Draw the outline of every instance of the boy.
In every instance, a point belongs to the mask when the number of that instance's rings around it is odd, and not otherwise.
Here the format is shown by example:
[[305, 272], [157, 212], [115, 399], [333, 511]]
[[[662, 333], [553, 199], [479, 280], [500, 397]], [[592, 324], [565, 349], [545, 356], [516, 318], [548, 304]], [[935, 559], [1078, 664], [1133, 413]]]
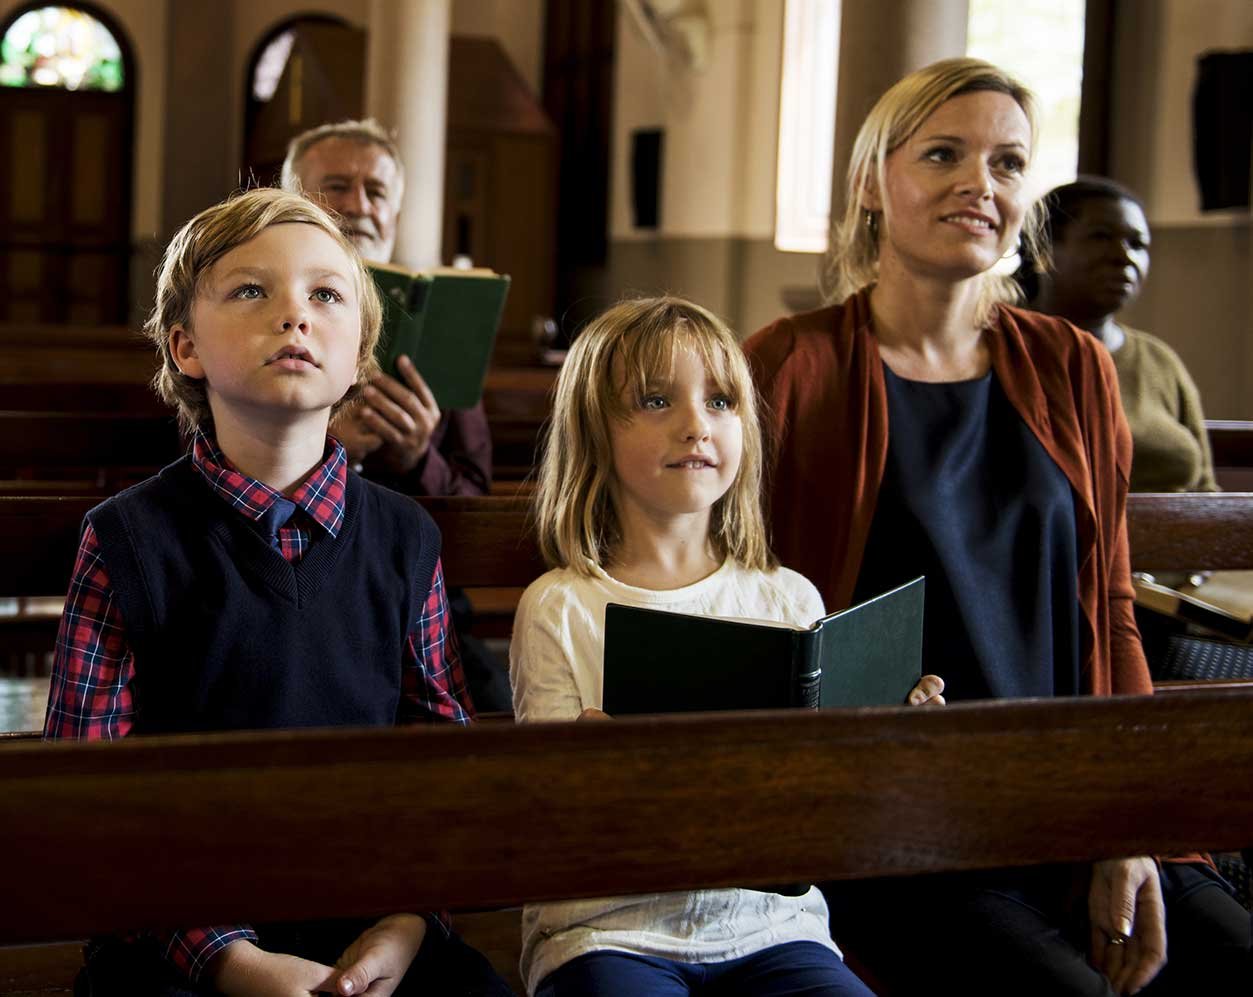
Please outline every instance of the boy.
[[[197, 214], [169, 243], [159, 275], [155, 307], [145, 327], [162, 361], [153, 385], [194, 435], [192, 454], [88, 512], [59, 634], [44, 736], [107, 739], [142, 733], [432, 721], [468, 722], [472, 717], [445, 602], [437, 528], [415, 502], [348, 474], [342, 446], [326, 434], [330, 415], [356, 396], [374, 371], [373, 351], [380, 328], [380, 302], [355, 249], [325, 212], [300, 196], [259, 188]], [[159, 940], [168, 964], [156, 958], [155, 943], [93, 945], [85, 975], [91, 993], [362, 994], [421, 993], [510, 993], [497, 976], [436, 917], [398, 914], [380, 921], [189, 929]]]

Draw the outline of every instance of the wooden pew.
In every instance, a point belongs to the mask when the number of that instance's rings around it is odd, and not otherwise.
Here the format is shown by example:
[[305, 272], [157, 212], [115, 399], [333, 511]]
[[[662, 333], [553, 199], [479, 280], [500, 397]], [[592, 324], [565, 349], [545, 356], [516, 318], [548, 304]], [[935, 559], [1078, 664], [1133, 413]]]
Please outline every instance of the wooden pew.
[[0, 475], [7, 479], [3, 484], [4, 491], [23, 489], [22, 480], [68, 478], [79, 483], [94, 482], [97, 494], [109, 494], [146, 477], [179, 457], [188, 448], [174, 416], [167, 410], [157, 413], [136, 413], [109, 411], [0, 411]]
[[1135, 494], [1129, 496], [1127, 510], [1132, 570], [1152, 573], [1172, 571], [1253, 569], [1253, 493], [1230, 493], [1197, 493]]
[[[1156, 697], [965, 704], [927, 711], [901, 709], [626, 719], [610, 724], [278, 732], [132, 740], [111, 744], [0, 744], [0, 799], [24, 820], [5, 823], [6, 902], [0, 910], [0, 936], [12, 943], [72, 938], [123, 927], [376, 913], [397, 909], [496, 907], [543, 900], [659, 890], [916, 874], [1206, 848], [1228, 850], [1253, 843], [1253, 797], [1238, 788], [1253, 766], [1253, 689]], [[144, 862], [101, 862], [98, 855], [140, 855]]]
[[[421, 499], [445, 535], [444, 565], [448, 584], [469, 589], [484, 589], [475, 603], [495, 620], [507, 621], [520, 589], [544, 571], [527, 524], [526, 494], [510, 497]], [[1134, 495], [1129, 499], [1128, 516], [1134, 570], [1154, 572], [1197, 568], [1253, 568], [1253, 494], [1222, 493], [1185, 495]], [[83, 516], [100, 498], [76, 495], [56, 497], [0, 497], [0, 552], [5, 560], [0, 576], [0, 597], [63, 596], [67, 588]], [[48, 619], [27, 638], [50, 648], [55, 619]], [[507, 623], [495, 629], [507, 634]]]
[[[1128, 519], [1133, 570], [1162, 571], [1201, 567], [1220, 569], [1253, 568], [1253, 493], [1219, 493], [1211, 494], [1138, 494], [1128, 498]], [[465, 587], [525, 585], [544, 570], [527, 523], [527, 505], [521, 497], [423, 498], [420, 503], [432, 514], [445, 536], [445, 568], [449, 584]], [[61, 595], [66, 590], [83, 515], [102, 498], [85, 496], [52, 497], [0, 496], [0, 549], [4, 556], [4, 570], [0, 572], [0, 596]]]
[[[444, 537], [445, 581], [451, 586], [467, 589], [478, 619], [473, 632], [481, 636], [508, 637], [514, 607], [522, 589], [545, 570], [527, 524], [527, 494], [525, 490], [518, 495], [481, 498], [422, 498], [421, 503], [432, 513]], [[68, 587], [83, 516], [103, 499], [99, 496], [0, 496], [0, 598], [63, 597]], [[21, 609], [18, 614], [0, 618], [0, 650], [20, 674], [31, 670], [21, 663], [43, 657], [53, 647], [59, 612]]]
[[[524, 498], [502, 496], [478, 498], [446, 497], [420, 499], [422, 505], [430, 512], [445, 537], [444, 564], [446, 581], [451, 587], [523, 587], [545, 570], [527, 525], [527, 506]], [[0, 572], [0, 597], [66, 594], [83, 516], [103, 498], [78, 496], [60, 497], [4, 496], [0, 498], [0, 553], [3, 557], [3, 568]]]
[[1206, 420], [1206, 427], [1212, 452], [1215, 475], [1221, 488], [1228, 491], [1253, 491], [1253, 422]]
[[[1187, 755], [1187, 765], [1198, 764], [1206, 777], [1229, 783], [1229, 772], [1247, 771], [1247, 758], [1207, 754], [1211, 745], [1216, 749], [1248, 743], [1248, 728], [1232, 729], [1217, 714], [1230, 706], [1210, 707], [1217, 699], [1240, 704], [1235, 717], [1249, 716], [1250, 689], [1234, 683], [1221, 689], [1173, 684], [1172, 693], [1160, 701], [1188, 703], [1189, 720], [1178, 713], [1144, 713], [1164, 709], [1155, 701], [1065, 702], [1051, 704], [979, 704], [953, 707], [943, 713], [970, 714], [945, 733], [947, 748], [939, 740], [920, 736], [919, 729], [891, 726], [875, 732], [871, 727], [843, 728], [853, 739], [848, 744], [834, 743], [824, 750], [820, 765], [810, 756], [785, 778], [786, 785], [801, 785], [810, 767], [830, 764], [831, 760], [849, 759], [846, 778], [867, 772], [859, 758], [868, 752], [883, 763], [882, 774], [897, 773], [899, 782], [872, 780], [859, 783], [863, 795], [859, 797], [846, 784], [843, 789], [833, 788], [851, 813], [879, 803], [869, 809], [882, 816], [884, 813], [896, 814], [887, 820], [897, 837], [886, 836], [883, 826], [853, 827], [831, 831], [859, 841], [874, 841], [882, 845], [882, 854], [870, 856], [858, 851], [857, 862], [843, 868], [815, 864], [812, 878], [974, 868], [982, 861], [974, 845], [1006, 845], [988, 864], [1013, 864], [1111, 855], [1122, 849], [1160, 852], [1186, 847], [1229, 848], [1244, 847], [1252, 840], [1245, 813], [1212, 810], [1231, 797], [1229, 784], [1223, 790], [1192, 782], [1192, 771], [1157, 772], [1144, 781], [1160, 790], [1159, 778], [1164, 786], [1188, 785], [1187, 800], [1140, 800], [1140, 784], [1105, 765], [1109, 759], [1134, 760], [1134, 776], [1144, 776], [1142, 758], [1171, 760]], [[512, 499], [467, 500], [467, 499], [423, 500], [449, 539], [445, 549], [446, 570], [452, 584], [475, 585], [489, 583], [523, 586], [543, 569], [527, 529], [525, 505]], [[737, 728], [739, 733], [718, 730], [718, 724], [733, 721], [774, 730], [779, 723], [790, 727], [800, 717], [717, 718], [711, 727], [695, 726], [687, 735], [692, 741], [674, 744], [666, 739], [675, 725], [704, 721], [674, 718], [659, 721], [621, 721], [613, 727], [615, 732], [643, 723], [637, 738], [624, 745], [616, 740], [590, 746], [580, 743], [569, 747], [572, 756], [550, 764], [575, 778], [578, 784], [564, 788], [586, 803], [577, 809], [584, 814], [600, 814], [593, 820], [598, 832], [612, 833], [618, 825], [615, 803], [621, 806], [627, 791], [605, 777], [642, 762], [641, 749], [652, 746], [659, 749], [648, 765], [671, 764], [692, 754], [688, 744], [711, 744], [710, 737], [716, 734], [718, 744], [739, 744], [751, 735], [755, 739], [763, 732], [749, 727]], [[1248, 536], [1253, 518], [1241, 514], [1241, 496], [1134, 496], [1129, 509], [1133, 544], [1142, 552], [1136, 564], [1162, 570], [1173, 566], [1179, 557], [1187, 557], [1187, 563], [1199, 556], [1240, 560], [1248, 557]], [[33, 564], [19, 575], [0, 573], [0, 594], [46, 590], [63, 593], [83, 513], [98, 499], [93, 498], [0, 499], [0, 547], [16, 557], [6, 556], [6, 565]], [[334, 763], [329, 760], [318, 770], [317, 747], [306, 757], [306, 745], [292, 749], [291, 742], [316, 735], [269, 734], [260, 736], [264, 743], [260, 748], [241, 735], [224, 736], [233, 745], [249, 744], [218, 774], [218, 791], [222, 790], [222, 780], [241, 779], [251, 788], [245, 796], [249, 801], [265, 803], [276, 790], [266, 782], [285, 749], [314, 766], [292, 779], [331, 779], [342, 775], [350, 783], [359, 777], [338, 768], [344, 745], [339, 739], [358, 735], [342, 732], [329, 735]], [[503, 759], [549, 757], [547, 748], [524, 739], [537, 735], [525, 730], [522, 742], [493, 742], [497, 746], [485, 754], [480, 741], [468, 742], [470, 752], [478, 759], [474, 778], [487, 779], [503, 795], [528, 799], [541, 812], [552, 807], [555, 814], [561, 801], [535, 798], [527, 795], [537, 786], [552, 786], [549, 770], [510, 773]], [[72, 783], [71, 794], [86, 790], [90, 783], [107, 780], [112, 785], [114, 775], [105, 771], [57, 769], [46, 777], [38, 771], [40, 761], [5, 769], [9, 756], [4, 753], [20, 744], [19, 738], [0, 739], [0, 791], [7, 804], [21, 813], [22, 798], [11, 790], [9, 782], [24, 770], [31, 780], [22, 784], [43, 799], [66, 790], [54, 784], [63, 776]], [[18, 989], [22, 980], [32, 985], [37, 981], [59, 980], [62, 985], [70, 978], [78, 961], [76, 946], [63, 946], [59, 950], [17, 949], [12, 955], [0, 951], [0, 994], [4, 994], [6, 977], [20, 982], [13, 989]], [[761, 775], [766, 783], [759, 791], [745, 774], [754, 772], [750, 758], [724, 757], [715, 770], [689, 773], [694, 785], [703, 791], [712, 779], [729, 792], [728, 783], [740, 794], [737, 800], [769, 800], [779, 785], [773, 775]], [[511, 938], [516, 938], [516, 915], [476, 914], [465, 922], [471, 940], [493, 951], [499, 968], [507, 970], [515, 954], [509, 948]], [[1071, 777], [1071, 766], [1089, 769], [1100, 759], [1100, 788], [1089, 787], [1083, 798], [1095, 807], [1077, 817], [1057, 802], [1077, 792], [1067, 784], [1052, 801], [1033, 800], [1037, 781], [1044, 779], [1052, 786], [1056, 779]], [[127, 792], [116, 802], [95, 797], [64, 802], [66, 810], [93, 812], [93, 827], [97, 825], [92, 808], [102, 807], [105, 815], [114, 816], [129, 828], [129, 833], [142, 835], [147, 826], [159, 826], [164, 817], [147, 812], [126, 816]], [[749, 859], [744, 842], [725, 854], [740, 856], [731, 881], [748, 884], [747, 868], [764, 880], [811, 878], [811, 874], [772, 864], [770, 859], [764, 864], [756, 851]], [[921, 765], [924, 758], [946, 772], [945, 784], [956, 795], [923, 800], [915, 811], [912, 796], [917, 781], [908, 765]], [[693, 847], [707, 829], [708, 802], [695, 798], [677, 808], [701, 826], [678, 829], [687, 844], [678, 848], [671, 839], [656, 860], [682, 855], [682, 847]], [[491, 893], [492, 900], [474, 892], [452, 893], [439, 903], [454, 907], [516, 903], [524, 895], [504, 892]], [[469, 857], [459, 854], [456, 861], [488, 862], [474, 867], [489, 877], [501, 871], [490, 864], [497, 857], [509, 870], [531, 857], [496, 851], [486, 859], [476, 851]], [[39, 931], [31, 927], [11, 941], [72, 937], [96, 929], [57, 922], [59, 926]], [[1009, 837], [1000, 823], [1013, 813], [1030, 814], [1037, 805], [1045, 816], [1054, 821], [1059, 813], [1065, 815], [1064, 827], [1058, 831], [1030, 816]], [[1025, 770], [1003, 776], [986, 773], [986, 756], [1000, 758], [1008, 751]], [[962, 760], [944, 751], [957, 751], [960, 730], [990, 736]], [[650, 783], [638, 784], [633, 791], [640, 794], [631, 809], [640, 805], [640, 800], [655, 820], [669, 822], [671, 817], [657, 811]], [[377, 912], [390, 907], [366, 889], [357, 898], [345, 900], [364, 913]], [[392, 763], [406, 767], [414, 762], [408, 754], [391, 762], [370, 756], [373, 760], [360, 760], [371, 771], [370, 780]], [[178, 765], [162, 770], [161, 764], [152, 763], [149, 776], [183, 782], [187, 774]], [[957, 822], [970, 821], [964, 831], [932, 833], [939, 823], [930, 808]], [[805, 812], [808, 823], [813, 812], [809, 796], [779, 803], [785, 813]], [[511, 841], [526, 841], [532, 835], [528, 825], [519, 825], [512, 814], [492, 819], [510, 820]], [[1143, 837], [1134, 848], [1131, 843], [1115, 845], [1110, 835], [1112, 829], [1131, 830]], [[1163, 812], [1187, 826], [1175, 826], [1176, 837], [1170, 842], [1159, 836]], [[299, 863], [306, 859], [284, 854], [289, 881], [306, 881]], [[1038, 769], [1040, 737], [1049, 736], [1049, 765], [1057, 764], [1057, 772]], [[404, 739], [434, 734], [445, 737], [477, 736], [477, 732], [423, 731], [396, 732]], [[1134, 740], [1112, 745], [1095, 737], [1117, 731], [1153, 742], [1135, 743]], [[581, 760], [593, 755], [605, 768], [576, 772], [571, 769], [571, 757]], [[163, 897], [149, 897], [151, 917], [172, 917]], [[616, 841], [610, 849], [597, 848], [600, 863], [594, 871], [606, 875], [606, 855], [622, 854]], [[1169, 542], [1172, 522], [1184, 522], [1186, 545]], [[770, 737], [750, 741], [760, 746], [760, 758], [778, 755]], [[976, 716], [1000, 716], [1004, 726], [995, 730], [981, 726]], [[603, 886], [589, 886], [583, 892], [598, 892], [628, 888], [608, 885], [621, 880], [595, 881]], [[783, 830], [762, 827], [751, 833], [745, 829], [745, 841], [753, 841], [758, 832], [786, 836]], [[568, 862], [556, 866], [562, 873], [552, 878], [559, 888], [565, 890]], [[919, 841], [900, 841], [899, 830], [917, 827]], [[992, 794], [991, 813], [977, 809], [979, 794]], [[252, 871], [229, 864], [222, 865], [244, 882]], [[1117, 800], [1116, 813], [1095, 808], [1099, 799]], [[969, 770], [965, 779], [951, 779], [953, 766], [966, 765]], [[1195, 790], [1209, 810], [1189, 810]], [[135, 789], [132, 800], [143, 800], [148, 791], [165, 794], [165, 790]], [[1079, 851], [1057, 853], [1058, 842], [1066, 840]], [[699, 864], [677, 863], [696, 875], [704, 875]], [[650, 890], [645, 880], [631, 879], [631, 889]], [[682, 787], [671, 786], [665, 798], [668, 807]], [[1121, 702], [1117, 716], [1098, 712]], [[178, 809], [178, 819], [198, 819], [192, 812]], [[54, 751], [75, 751], [89, 746], [55, 746]], [[1215, 726], [1202, 735], [1196, 724], [1213, 723]], [[516, 879], [501, 879], [511, 889], [521, 889]], [[1127, 801], [1117, 794], [1130, 794], [1136, 806], [1128, 810]], [[909, 724], [907, 711], [890, 722]], [[608, 796], [589, 795], [590, 790], [608, 788]], [[727, 850], [729, 846], [712, 840], [713, 851]], [[248, 917], [285, 916], [266, 913], [267, 907]], [[393, 827], [390, 817], [381, 817], [379, 827]], [[0, 928], [0, 939], [10, 940], [8, 926]], [[119, 772], [132, 770], [132, 761], [119, 764]], [[894, 711], [874, 711], [859, 716], [866, 718]], [[443, 809], [441, 819], [461, 820]], [[552, 750], [563, 751], [560, 733]], [[627, 848], [634, 864], [644, 860]], [[110, 751], [131, 745], [87, 749]], [[369, 732], [367, 742], [386, 732]], [[308, 858], [322, 870], [322, 858]], [[795, 821], [789, 820], [787, 834], [795, 831]], [[15, 552], [14, 539], [26, 546]], [[890, 752], [905, 750], [905, 756], [898, 758]], [[286, 743], [288, 748], [275, 747], [268, 742]], [[177, 851], [177, 845], [162, 844], [169, 851]], [[42, 873], [30, 877], [30, 889]], [[329, 792], [341, 791], [332, 780]], [[271, 894], [258, 887], [262, 900]], [[1021, 744], [1012, 743], [1015, 734], [1021, 735]], [[946, 846], [937, 852], [937, 842], [944, 840]], [[1178, 737], [1179, 749], [1168, 747]], [[564, 894], [537, 893], [546, 898]], [[443, 783], [444, 786], [457, 786], [456, 780]], [[115, 926], [123, 923], [116, 911]], [[1203, 749], [1200, 756], [1193, 757], [1198, 746]], [[676, 887], [677, 881], [667, 880], [666, 885]], [[422, 758], [428, 757], [423, 741]], [[33, 556], [43, 551], [49, 558]], [[513, 833], [513, 829], [523, 827], [523, 833]], [[29, 848], [48, 847], [29, 843]], [[622, 870], [608, 869], [613, 876]], [[408, 797], [409, 790], [395, 796]], [[1044, 708], [1044, 714], [1029, 711]], [[1030, 715], [1018, 712], [1025, 707]]]

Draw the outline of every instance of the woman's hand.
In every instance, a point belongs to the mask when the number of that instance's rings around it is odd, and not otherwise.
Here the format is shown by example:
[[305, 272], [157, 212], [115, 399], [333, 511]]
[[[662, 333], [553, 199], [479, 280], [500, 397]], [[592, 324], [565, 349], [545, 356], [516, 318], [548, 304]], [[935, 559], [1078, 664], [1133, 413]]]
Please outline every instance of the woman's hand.
[[945, 705], [946, 701], [942, 693], [945, 687], [943, 679], [936, 675], [929, 674], [923, 676], [913, 688], [907, 698], [908, 705], [919, 706]]
[[1121, 994], [1134, 994], [1153, 979], [1166, 961], [1166, 942], [1164, 906], [1156, 862], [1146, 857], [1102, 861], [1094, 864], [1089, 894], [1089, 913], [1091, 925], [1090, 960], [1094, 967], [1106, 975], [1115, 991]]

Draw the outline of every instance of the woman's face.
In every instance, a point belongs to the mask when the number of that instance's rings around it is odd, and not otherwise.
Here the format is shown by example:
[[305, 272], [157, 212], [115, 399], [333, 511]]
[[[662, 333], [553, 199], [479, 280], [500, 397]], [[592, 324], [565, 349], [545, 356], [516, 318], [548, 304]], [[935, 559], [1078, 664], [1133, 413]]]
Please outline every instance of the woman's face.
[[1081, 202], [1074, 218], [1065, 225], [1053, 248], [1052, 284], [1054, 299], [1059, 305], [1069, 304], [1069, 313], [1103, 316], [1114, 314], [1138, 296], [1150, 267], [1150, 232], [1144, 213], [1134, 201], [1115, 197], [1098, 197]]
[[1016, 242], [1028, 203], [1023, 177], [1031, 154], [1031, 129], [1025, 113], [1010, 95], [992, 91], [979, 91], [954, 97], [938, 107], [910, 138], [886, 157], [883, 190], [869, 189], [862, 200], [867, 208], [882, 212], [879, 239], [880, 280], [897, 271], [913, 276], [955, 281], [967, 279], [990, 269]]

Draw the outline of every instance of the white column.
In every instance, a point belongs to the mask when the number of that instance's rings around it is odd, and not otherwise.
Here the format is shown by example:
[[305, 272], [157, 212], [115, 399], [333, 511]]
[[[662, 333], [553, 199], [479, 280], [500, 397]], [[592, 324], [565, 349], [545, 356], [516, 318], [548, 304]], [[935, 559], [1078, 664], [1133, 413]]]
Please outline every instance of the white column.
[[395, 130], [405, 170], [405, 195], [399, 218], [394, 261], [417, 270], [440, 264], [443, 222], [449, 42], [452, 0], [371, 0], [367, 56], [366, 110], [386, 128]]
[[841, 14], [831, 210], [833, 220], [841, 220], [846, 206], [846, 175], [854, 141], [864, 119], [879, 97], [900, 78], [937, 60], [965, 55], [969, 0], [843, 0]]

